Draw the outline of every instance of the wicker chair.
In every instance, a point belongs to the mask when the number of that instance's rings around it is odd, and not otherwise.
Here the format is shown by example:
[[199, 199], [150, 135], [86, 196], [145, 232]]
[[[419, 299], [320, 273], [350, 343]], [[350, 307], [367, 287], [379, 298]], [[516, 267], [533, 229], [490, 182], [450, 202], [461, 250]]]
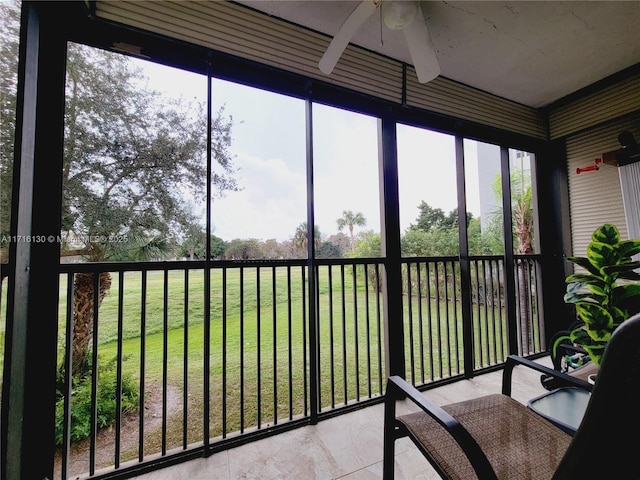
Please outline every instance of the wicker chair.
[[[589, 389], [589, 384], [520, 357], [508, 356], [503, 375], [502, 393], [440, 407], [399, 377], [390, 377], [387, 386], [384, 426], [384, 480], [394, 479], [394, 455], [395, 439], [408, 435], [444, 479], [531, 479], [608, 478], [619, 480], [640, 480], [640, 462], [637, 457], [637, 436], [640, 429], [640, 313], [625, 322], [617, 329], [609, 343], [582, 422], [573, 437], [510, 397], [512, 372], [515, 365], [524, 365], [546, 374], [556, 375], [568, 382]], [[417, 412], [396, 417], [396, 401], [409, 398], [421, 409]]]

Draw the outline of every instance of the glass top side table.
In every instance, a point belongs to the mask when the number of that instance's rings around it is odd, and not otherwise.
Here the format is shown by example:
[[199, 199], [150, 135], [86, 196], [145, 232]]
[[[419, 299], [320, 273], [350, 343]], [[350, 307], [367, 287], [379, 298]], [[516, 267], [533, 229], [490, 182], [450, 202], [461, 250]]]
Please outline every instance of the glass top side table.
[[529, 400], [527, 406], [532, 410], [563, 430], [573, 436], [577, 430], [581, 422], [590, 398], [590, 392], [585, 390], [573, 387], [563, 387], [544, 394]]

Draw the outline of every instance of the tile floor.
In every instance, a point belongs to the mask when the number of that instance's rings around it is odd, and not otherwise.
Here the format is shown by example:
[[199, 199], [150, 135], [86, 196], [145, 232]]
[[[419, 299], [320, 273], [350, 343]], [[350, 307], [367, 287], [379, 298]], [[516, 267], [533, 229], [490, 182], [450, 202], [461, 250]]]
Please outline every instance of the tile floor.
[[[382, 478], [383, 437], [383, 405], [379, 404], [323, 421], [316, 425], [303, 427], [215, 454], [205, 459], [196, 459], [134, 478], [137, 480], [238, 480], [243, 479], [322, 480], [326, 479], [363, 480]], [[430, 399], [441, 405], [500, 391], [501, 372], [494, 372], [431, 390], [425, 393]], [[410, 479], [433, 480], [440, 478], [409, 439], [404, 438], [396, 442], [395, 472], [398, 480]], [[523, 402], [545, 392], [540, 383], [538, 373], [524, 367], [515, 367], [512, 397]], [[398, 405], [398, 412], [412, 411], [415, 407], [404, 402]], [[550, 367], [548, 357], [538, 361]]]

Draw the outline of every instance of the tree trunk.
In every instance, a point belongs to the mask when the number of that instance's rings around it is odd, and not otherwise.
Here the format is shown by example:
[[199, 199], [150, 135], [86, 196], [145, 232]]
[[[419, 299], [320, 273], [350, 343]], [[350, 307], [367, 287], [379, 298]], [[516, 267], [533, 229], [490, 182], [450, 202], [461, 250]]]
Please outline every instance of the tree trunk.
[[[533, 352], [533, 331], [530, 296], [531, 292], [531, 287], [530, 266], [527, 260], [522, 259], [516, 261], [518, 288], [519, 321], [523, 352], [524, 355]], [[516, 217], [516, 232], [518, 243], [516, 254], [522, 255], [526, 255], [533, 252], [532, 243], [532, 228], [531, 217], [526, 214], [530, 208], [528, 204], [524, 204], [519, 207]]]
[[529, 265], [526, 260], [517, 260], [516, 265], [518, 281], [518, 300], [519, 310], [518, 314], [519, 318], [523, 352], [520, 352], [524, 355], [533, 352], [533, 340], [532, 321], [530, 311], [530, 293], [531, 289], [530, 278]]
[[111, 287], [111, 275], [107, 272], [99, 273], [99, 290], [96, 296], [94, 293], [94, 273], [76, 273], [74, 279], [73, 318], [72, 363], [72, 376], [81, 376], [87, 373], [89, 368], [88, 355], [93, 335], [94, 300], [97, 296], [98, 310], [104, 298]]

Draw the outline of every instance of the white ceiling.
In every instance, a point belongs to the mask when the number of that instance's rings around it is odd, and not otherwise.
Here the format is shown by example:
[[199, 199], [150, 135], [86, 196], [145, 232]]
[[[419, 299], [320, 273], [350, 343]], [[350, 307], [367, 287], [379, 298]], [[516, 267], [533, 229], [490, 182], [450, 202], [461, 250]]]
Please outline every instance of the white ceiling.
[[[440, 64], [442, 76], [532, 107], [541, 107], [628, 67], [640, 63], [640, 0], [622, 1], [438, 1], [421, 1], [422, 8]], [[358, 4], [359, 0], [241, 0], [236, 2], [332, 36], [336, 34], [344, 21]], [[359, 30], [352, 43], [408, 63], [411, 59], [402, 33], [381, 28], [379, 14], [375, 13]]]

